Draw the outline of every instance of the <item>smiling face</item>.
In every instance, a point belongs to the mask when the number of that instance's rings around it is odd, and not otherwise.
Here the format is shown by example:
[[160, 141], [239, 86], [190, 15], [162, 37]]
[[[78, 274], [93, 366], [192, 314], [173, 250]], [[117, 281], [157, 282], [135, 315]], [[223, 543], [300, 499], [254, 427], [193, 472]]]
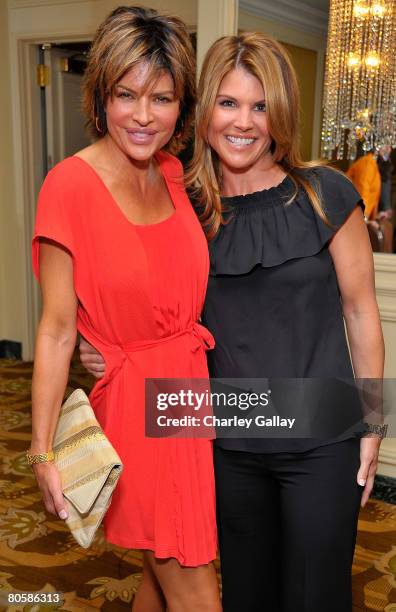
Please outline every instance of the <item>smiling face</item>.
[[150, 160], [154, 154], [168, 143], [174, 132], [179, 113], [179, 101], [176, 97], [174, 84], [171, 75], [165, 71], [161, 72], [156, 80], [147, 86], [148, 65], [142, 62], [130, 70], [122, 77], [115, 87], [114, 95], [108, 99], [105, 107], [108, 135], [123, 153], [133, 160], [144, 162]]
[[239, 67], [228, 72], [221, 82], [216, 99], [215, 105], [208, 129], [208, 140], [210, 145], [216, 152], [220, 159], [221, 163], [231, 171], [245, 171], [260, 167], [272, 159], [270, 148], [272, 139], [268, 131], [264, 90], [258, 78], [253, 75], [243, 68]]

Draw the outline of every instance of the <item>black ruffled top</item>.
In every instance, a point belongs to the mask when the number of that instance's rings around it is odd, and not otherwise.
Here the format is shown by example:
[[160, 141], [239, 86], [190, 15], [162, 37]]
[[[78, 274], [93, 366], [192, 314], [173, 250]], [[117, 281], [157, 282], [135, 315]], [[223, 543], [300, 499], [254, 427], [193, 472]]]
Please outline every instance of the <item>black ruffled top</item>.
[[[227, 223], [209, 244], [211, 266], [203, 320], [216, 339], [216, 348], [208, 353], [210, 375], [215, 378], [353, 378], [353, 373], [346, 340], [340, 296], [333, 262], [328, 249], [329, 242], [357, 204], [363, 206], [359, 193], [345, 176], [326, 167], [306, 171], [306, 176], [320, 191], [326, 214], [332, 226], [327, 225], [314, 210], [305, 191], [301, 188], [292, 203], [287, 203], [295, 190], [294, 184], [288, 176], [277, 187], [245, 195], [223, 198]], [[222, 439], [217, 441], [222, 447], [253, 452], [304, 451], [332, 441], [330, 440], [294, 439]]]
[[227, 197], [222, 199], [225, 206], [231, 210], [224, 215], [227, 220], [232, 219], [227, 226], [223, 226], [215, 240], [210, 244], [211, 258], [211, 274], [243, 274], [250, 271], [256, 264], [265, 267], [277, 266], [288, 260], [313, 255], [321, 251], [361, 198], [351, 182], [345, 176], [326, 167], [319, 167], [309, 173], [313, 182], [318, 185], [323, 197], [327, 217], [335, 228], [327, 226], [315, 212], [305, 192], [301, 191], [292, 203], [287, 204], [295, 189], [294, 184], [288, 176], [276, 187], [242, 196]]

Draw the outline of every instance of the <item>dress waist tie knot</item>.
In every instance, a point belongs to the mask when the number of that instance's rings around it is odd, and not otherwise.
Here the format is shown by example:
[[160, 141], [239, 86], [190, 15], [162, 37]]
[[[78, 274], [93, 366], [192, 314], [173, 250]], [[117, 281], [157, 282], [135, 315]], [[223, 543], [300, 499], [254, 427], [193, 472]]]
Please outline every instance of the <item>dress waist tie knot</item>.
[[148, 340], [140, 340], [118, 345], [114, 344], [109, 344], [100, 338], [87, 327], [79, 325], [79, 330], [86, 340], [92, 344], [102, 355], [105, 360], [106, 365], [105, 374], [95, 385], [91, 392], [90, 397], [91, 402], [95, 400], [103, 391], [106, 386], [119, 374], [127, 360], [132, 357], [135, 353], [153, 348], [176, 340], [187, 335], [190, 339], [190, 348], [192, 353], [196, 353], [201, 347], [205, 352], [214, 348], [215, 344], [214, 338], [210, 331], [204, 326], [197, 322], [193, 322], [190, 326], [173, 334], [159, 338]]

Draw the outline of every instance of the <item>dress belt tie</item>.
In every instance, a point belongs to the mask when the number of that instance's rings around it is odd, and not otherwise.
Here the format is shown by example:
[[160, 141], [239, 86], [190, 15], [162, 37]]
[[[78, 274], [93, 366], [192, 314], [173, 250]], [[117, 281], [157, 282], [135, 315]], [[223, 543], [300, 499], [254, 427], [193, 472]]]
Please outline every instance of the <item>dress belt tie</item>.
[[192, 352], [196, 352], [201, 346], [205, 351], [213, 349], [215, 345], [214, 337], [208, 329], [198, 322], [193, 322], [188, 328], [167, 336], [160, 338], [151, 340], [135, 341], [121, 345], [120, 348], [126, 353], [148, 349], [158, 345], [164, 344], [185, 335], [190, 334], [193, 340], [195, 340], [192, 344]]
[[161, 338], [150, 340], [134, 341], [120, 345], [104, 345], [102, 341], [100, 347], [91, 334], [80, 330], [84, 337], [96, 347], [104, 356], [106, 364], [105, 376], [97, 382], [91, 393], [90, 397], [91, 401], [96, 397], [107, 384], [111, 380], [120, 372], [124, 364], [129, 357], [136, 352], [152, 348], [172, 341], [182, 336], [189, 335], [191, 339], [191, 352], [195, 353], [201, 348], [205, 351], [213, 349], [215, 345], [215, 341], [213, 336], [207, 328], [198, 322], [194, 322], [187, 328], [170, 335]]

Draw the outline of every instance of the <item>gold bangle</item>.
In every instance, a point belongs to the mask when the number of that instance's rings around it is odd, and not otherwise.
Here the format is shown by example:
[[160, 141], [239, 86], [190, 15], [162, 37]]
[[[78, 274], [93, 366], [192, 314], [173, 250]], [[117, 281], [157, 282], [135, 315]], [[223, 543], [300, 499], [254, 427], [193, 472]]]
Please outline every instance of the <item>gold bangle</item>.
[[30, 449], [26, 451], [26, 456], [28, 465], [32, 465], [34, 464], [54, 461], [55, 455], [54, 457], [54, 452], [51, 450], [45, 453], [35, 454], [30, 454], [29, 452]]

